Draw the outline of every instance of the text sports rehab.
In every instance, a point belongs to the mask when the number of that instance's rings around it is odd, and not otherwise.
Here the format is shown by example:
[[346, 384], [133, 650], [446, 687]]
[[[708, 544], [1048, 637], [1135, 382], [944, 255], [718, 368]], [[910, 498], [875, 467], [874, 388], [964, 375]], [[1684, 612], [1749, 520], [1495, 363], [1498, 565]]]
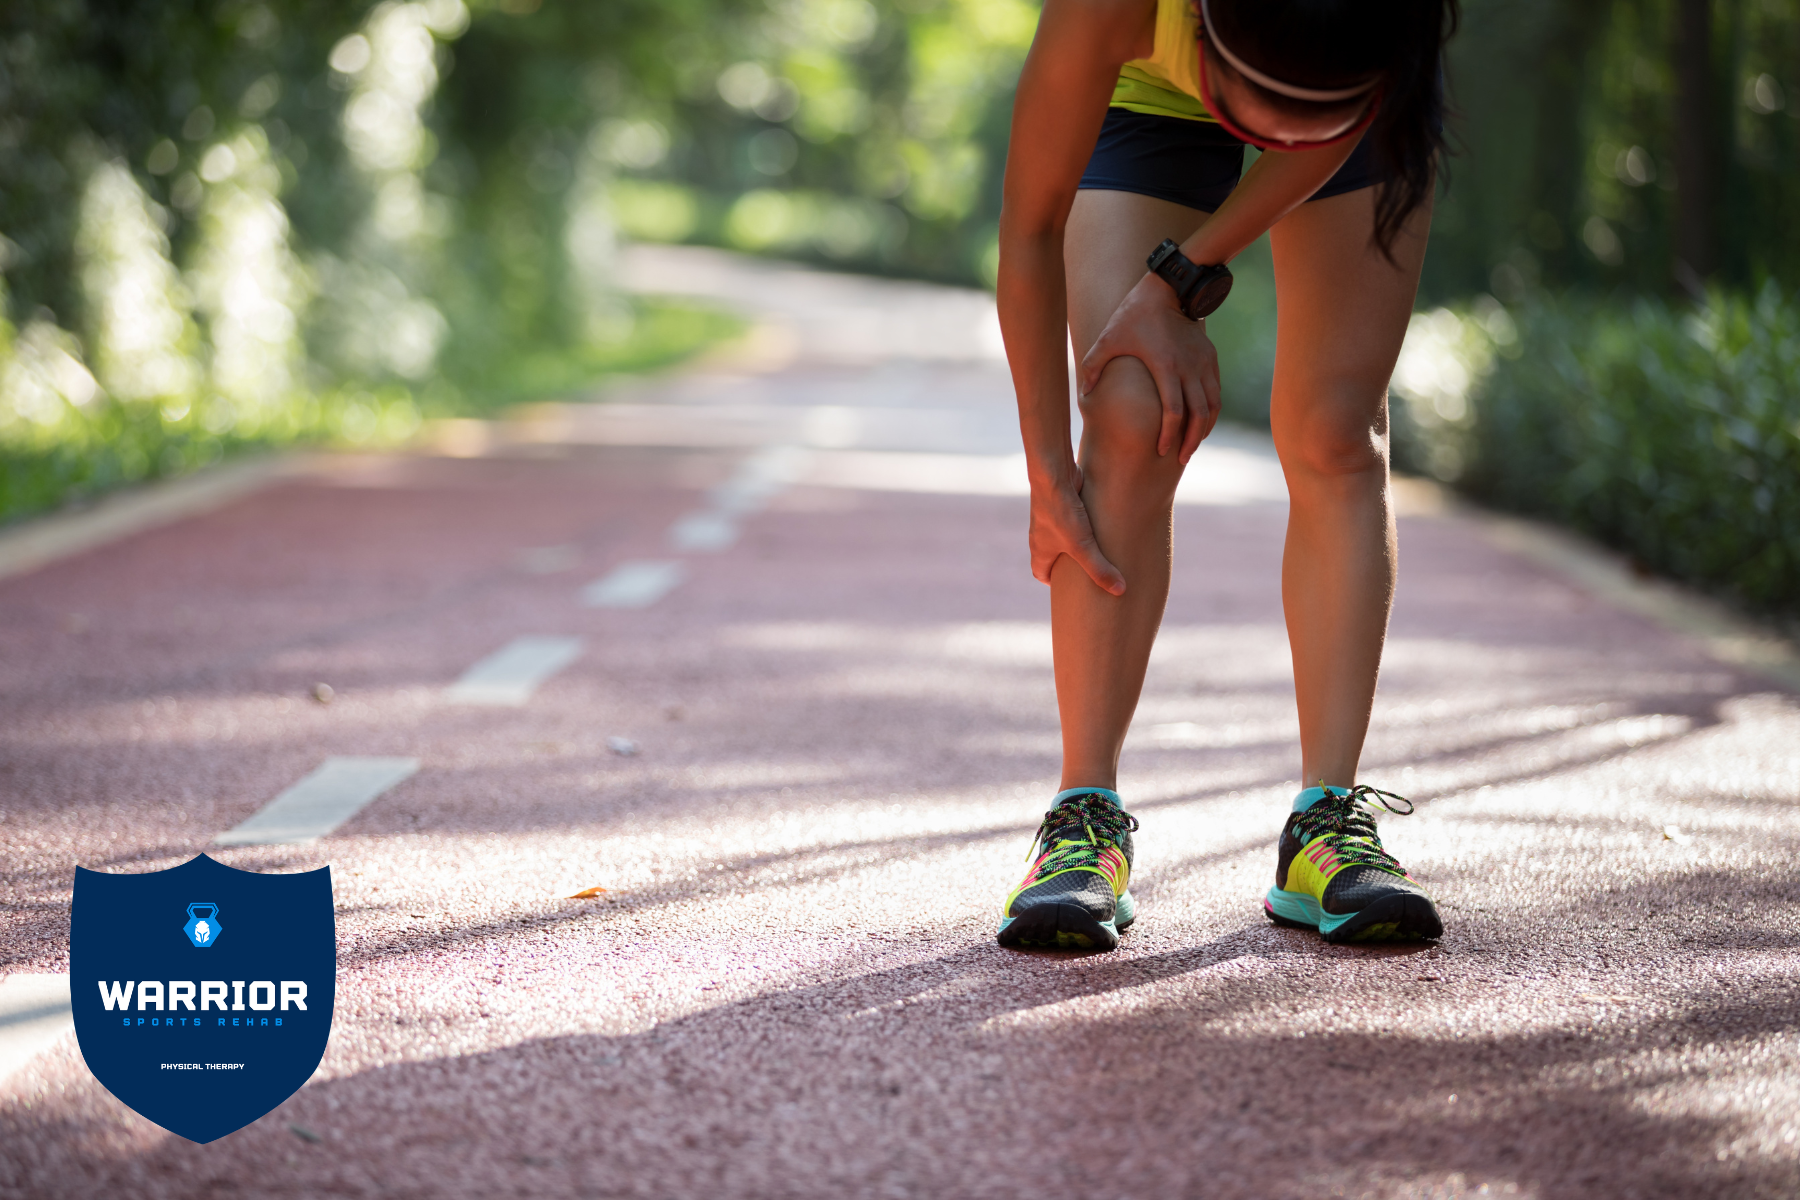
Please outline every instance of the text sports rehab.
[[[135, 990], [137, 1014], [153, 1011], [163, 1016], [123, 1016], [122, 1021], [125, 1027], [174, 1028], [199, 1028], [207, 1022], [200, 1014], [216, 1008], [221, 1015], [211, 1018], [217, 1027], [284, 1028], [283, 1016], [227, 1016], [222, 1014], [306, 1011], [307, 983], [301, 980], [270, 981], [179, 980], [161, 981], [101, 981], [97, 984], [105, 1011], [132, 1012]], [[196, 1015], [190, 1017], [172, 1015], [183, 1009]]]

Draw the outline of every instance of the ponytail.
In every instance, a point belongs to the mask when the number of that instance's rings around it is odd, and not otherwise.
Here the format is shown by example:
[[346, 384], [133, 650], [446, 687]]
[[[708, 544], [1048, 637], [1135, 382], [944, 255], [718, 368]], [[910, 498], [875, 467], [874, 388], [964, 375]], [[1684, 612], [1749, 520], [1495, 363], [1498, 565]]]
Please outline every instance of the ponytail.
[[1412, 214], [1428, 202], [1448, 151], [1444, 129], [1444, 81], [1441, 67], [1443, 48], [1459, 24], [1458, 0], [1409, 0], [1392, 6], [1400, 18], [1392, 22], [1394, 56], [1388, 67], [1383, 103], [1366, 137], [1388, 178], [1377, 198], [1373, 239], [1384, 255], [1393, 262], [1393, 246]]

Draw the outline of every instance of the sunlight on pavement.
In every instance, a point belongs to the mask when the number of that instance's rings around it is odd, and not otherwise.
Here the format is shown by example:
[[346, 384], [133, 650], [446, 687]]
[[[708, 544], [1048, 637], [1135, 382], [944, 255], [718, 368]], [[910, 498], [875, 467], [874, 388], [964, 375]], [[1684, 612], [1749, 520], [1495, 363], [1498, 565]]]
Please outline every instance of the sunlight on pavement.
[[[1589, 1195], [1604, 1181], [1642, 1194], [1775, 1196], [1796, 1164], [1800, 916], [1793, 892], [1800, 713], [1793, 697], [1499, 545], [1448, 507], [1403, 513], [1401, 586], [1365, 761], [1370, 780], [1416, 799], [1416, 815], [1382, 819], [1382, 839], [1439, 897], [1448, 932], [1436, 945], [1338, 947], [1268, 922], [1259, 906], [1299, 763], [1280, 575], [1285, 486], [1266, 437], [1224, 428], [1200, 449], [1177, 501], [1173, 593], [1122, 764], [1122, 791], [1142, 826], [1132, 887], [1144, 914], [1113, 955], [1011, 954], [993, 944], [996, 917], [1055, 787], [1059, 745], [1046, 592], [1027, 572], [1025, 483], [1015, 415], [978, 295], [758, 266], [683, 248], [693, 286], [762, 297], [790, 331], [782, 363], [722, 363], [481, 428], [467, 455], [359, 457], [0, 585], [0, 748], [9, 775], [9, 970], [67, 970], [68, 868], [154, 871], [204, 849], [246, 871], [332, 869], [340, 946], [336, 1027], [318, 1076], [271, 1116], [201, 1151], [121, 1113], [61, 1034], [28, 1050], [6, 1034], [24, 973], [0, 979], [1, 1117], [51, 1170], [75, 1180], [150, 1180], [133, 1194], [177, 1196], [192, 1178], [253, 1192], [278, 1163], [284, 1188], [311, 1194], [376, 1194], [425, 1176], [456, 1178], [460, 1196], [604, 1194], [620, 1178], [654, 1179], [665, 1196], [786, 1195], [780, 1178], [743, 1188], [743, 1155], [806, 1166], [845, 1196], [877, 1192], [869, 1161], [915, 1163], [923, 1195], [957, 1196], [1043, 1156], [1039, 1136], [989, 1119], [1077, 1088], [1141, 1195], [1260, 1194], [1236, 1166], [1282, 1146], [1278, 1194]], [[1294, 1082], [1358, 1100], [1296, 1138]], [[1055, 1160], [1070, 1193], [1107, 1196], [1108, 1172], [1083, 1158]], [[908, 317], [895, 330], [869, 318], [891, 302]]]

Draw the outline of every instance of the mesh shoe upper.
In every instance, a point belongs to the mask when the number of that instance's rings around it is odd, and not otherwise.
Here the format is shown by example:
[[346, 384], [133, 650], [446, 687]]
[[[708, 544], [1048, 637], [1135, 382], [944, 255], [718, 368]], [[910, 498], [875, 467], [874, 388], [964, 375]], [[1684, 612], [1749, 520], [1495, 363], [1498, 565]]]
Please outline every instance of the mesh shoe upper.
[[[1382, 846], [1366, 799], [1400, 814], [1412, 812], [1411, 802], [1362, 784], [1343, 795], [1331, 791], [1303, 811], [1290, 814], [1279, 841], [1276, 886], [1287, 891], [1296, 856], [1305, 854], [1309, 880], [1325, 879], [1318, 906], [1326, 913], [1339, 914], [1359, 912], [1375, 900], [1399, 891], [1429, 896]], [[1406, 810], [1392, 808], [1390, 799], [1407, 803]]]
[[1406, 892], [1429, 898], [1428, 893], [1408, 876], [1395, 874], [1379, 868], [1352, 866], [1335, 875], [1328, 883], [1319, 907], [1327, 913], [1342, 914], [1359, 912], [1378, 899], [1399, 892]]
[[1112, 918], [1118, 896], [1127, 889], [1133, 856], [1132, 832], [1138, 828], [1138, 821], [1099, 793], [1080, 793], [1066, 797], [1045, 815], [1033, 846], [1034, 860], [1026, 876], [1009, 898], [1005, 912], [1010, 917], [1041, 903], [1074, 903], [1106, 921]]

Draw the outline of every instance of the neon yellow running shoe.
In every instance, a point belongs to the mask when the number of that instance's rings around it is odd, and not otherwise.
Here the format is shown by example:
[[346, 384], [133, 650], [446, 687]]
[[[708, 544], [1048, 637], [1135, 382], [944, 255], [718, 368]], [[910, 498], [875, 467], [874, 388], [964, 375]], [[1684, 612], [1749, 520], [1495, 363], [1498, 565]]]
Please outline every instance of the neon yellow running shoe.
[[1008, 895], [997, 937], [1002, 946], [1110, 950], [1117, 947], [1121, 933], [1135, 920], [1135, 904], [1128, 890], [1133, 853], [1132, 835], [1139, 822], [1124, 810], [1117, 792], [1102, 788], [1077, 788], [1059, 792], [1037, 833], [1032, 849], [1033, 861], [1024, 880]]
[[[1382, 846], [1375, 827], [1373, 805], [1402, 816], [1412, 814], [1414, 807], [1406, 798], [1362, 784], [1349, 789], [1327, 787], [1309, 788], [1300, 793], [1279, 841], [1276, 881], [1263, 902], [1268, 917], [1281, 926], [1316, 929], [1329, 943], [1377, 940], [1434, 939], [1442, 934], [1442, 924], [1431, 897]], [[1394, 808], [1394, 800], [1407, 806]]]

